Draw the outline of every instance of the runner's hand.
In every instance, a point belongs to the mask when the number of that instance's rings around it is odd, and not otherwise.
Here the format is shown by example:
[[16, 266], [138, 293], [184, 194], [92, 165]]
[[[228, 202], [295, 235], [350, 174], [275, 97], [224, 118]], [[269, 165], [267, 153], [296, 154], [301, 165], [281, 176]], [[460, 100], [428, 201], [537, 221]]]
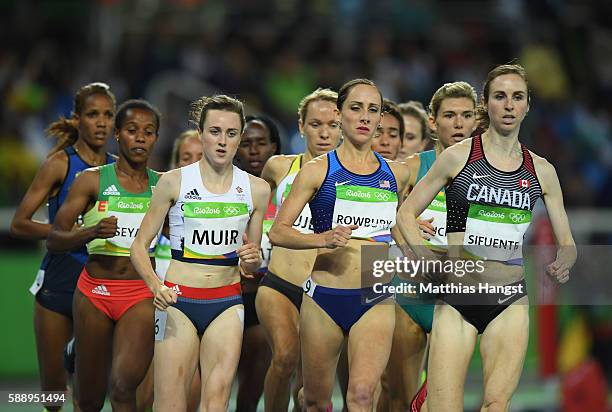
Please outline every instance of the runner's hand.
[[94, 227], [93, 236], [94, 239], [105, 239], [114, 237], [116, 233], [118, 220], [116, 216], [112, 216], [105, 218], [101, 219]]
[[553, 262], [546, 267], [546, 272], [552, 277], [560, 283], [566, 283], [569, 279], [569, 270], [571, 267], [570, 263], [564, 261], [564, 259], [559, 259], [559, 258]]
[[[249, 274], [257, 270], [261, 264], [262, 261], [260, 247], [252, 242], [249, 242], [248, 237], [246, 233], [244, 233], [242, 239], [244, 244], [236, 251], [240, 261], [240, 265], [243, 270], [244, 274]], [[245, 277], [253, 277], [252, 275], [245, 275]]]
[[155, 290], [153, 303], [156, 308], [162, 310], [166, 310], [168, 306], [169, 306], [177, 302], [177, 295], [175, 291], [163, 284], [161, 284]]
[[339, 225], [337, 227], [324, 233], [325, 244], [324, 248], [334, 249], [338, 247], [343, 247], [347, 244], [351, 237], [352, 231], [358, 228], [360, 226], [354, 225], [347, 226]]
[[421, 232], [421, 235], [423, 239], [429, 240], [430, 238], [436, 234], [435, 229], [432, 223], [434, 219], [433, 217], [431, 218], [426, 220], [416, 219], [417, 224]]

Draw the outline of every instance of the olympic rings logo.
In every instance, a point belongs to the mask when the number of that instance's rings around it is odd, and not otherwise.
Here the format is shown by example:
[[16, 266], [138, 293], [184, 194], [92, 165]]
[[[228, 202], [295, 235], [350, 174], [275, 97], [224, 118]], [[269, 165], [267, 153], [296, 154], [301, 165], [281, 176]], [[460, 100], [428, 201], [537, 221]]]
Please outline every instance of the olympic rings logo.
[[513, 223], [517, 223], [515, 224], [521, 223], [526, 220], [527, 216], [526, 214], [514, 213], [510, 213], [509, 216]]
[[382, 192], [376, 192], [375, 195], [376, 199], [379, 200], [384, 201], [388, 201], [390, 197], [390, 195], [386, 193]]
[[235, 215], [239, 214], [240, 210], [238, 207], [232, 206], [225, 206], [223, 210], [225, 214], [230, 215]]

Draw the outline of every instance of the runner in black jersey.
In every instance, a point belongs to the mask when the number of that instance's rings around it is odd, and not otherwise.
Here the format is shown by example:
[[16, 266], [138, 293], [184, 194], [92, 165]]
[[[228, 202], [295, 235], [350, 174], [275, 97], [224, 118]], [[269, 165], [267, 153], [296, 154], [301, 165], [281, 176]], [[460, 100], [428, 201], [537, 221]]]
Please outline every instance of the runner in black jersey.
[[[530, 152], [518, 141], [520, 126], [529, 109], [529, 93], [524, 69], [518, 65], [501, 65], [490, 72], [484, 86], [482, 115], [487, 124], [482, 135], [459, 143], [445, 150], [422, 180], [417, 184], [398, 214], [399, 229], [410, 244], [421, 256], [430, 256], [422, 241], [415, 220], [445, 185], [447, 198], [447, 235], [449, 246], [449, 257], [477, 259], [484, 269], [461, 277], [450, 274], [445, 285], [446, 291], [435, 309], [428, 369], [428, 411], [459, 411], [463, 409], [464, 380], [477, 337], [481, 334], [480, 349], [483, 361], [484, 389], [483, 411], [508, 411], [511, 396], [518, 385], [528, 341], [528, 303], [521, 252], [522, 238], [531, 218], [531, 211], [537, 199], [542, 196], [547, 208], [558, 245], [557, 259], [547, 267], [548, 273], [561, 283], [566, 282], [576, 258], [576, 250], [563, 204], [562, 193], [554, 167], [544, 159]], [[498, 293], [478, 293], [478, 287], [486, 284], [496, 287]], [[456, 293], [460, 286], [476, 287], [476, 293]]]
[[[80, 88], [75, 97], [72, 117], [68, 119], [63, 118], [51, 124], [46, 131], [51, 137], [57, 138], [57, 143], [35, 177], [17, 210], [11, 224], [11, 235], [21, 238], [40, 240], [47, 237], [58, 210], [66, 198], [72, 183], [78, 174], [89, 167], [102, 165], [114, 161], [113, 157], [105, 151], [106, 142], [112, 131], [115, 108], [115, 97], [105, 83], [91, 83]], [[87, 250], [83, 249], [66, 253], [46, 253], [37, 277], [30, 290], [36, 297], [34, 304], [34, 323], [41, 389], [45, 391], [65, 391], [67, 382], [63, 359], [63, 348], [72, 335], [72, 299], [79, 274], [87, 258]], [[44, 202], [48, 202], [49, 223], [41, 223], [33, 220], [33, 215]], [[55, 407], [48, 407], [49, 411], [60, 409]]]

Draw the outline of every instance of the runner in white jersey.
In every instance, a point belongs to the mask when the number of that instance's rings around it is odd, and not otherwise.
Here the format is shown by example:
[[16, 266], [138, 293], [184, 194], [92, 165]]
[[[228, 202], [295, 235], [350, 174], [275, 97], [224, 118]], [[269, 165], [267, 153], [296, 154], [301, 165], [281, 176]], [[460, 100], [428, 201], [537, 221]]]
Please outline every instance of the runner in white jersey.
[[[186, 166], [202, 159], [203, 149], [198, 130], [191, 129], [181, 133], [175, 141], [174, 141], [170, 164], [170, 170]], [[165, 227], [158, 239], [155, 251], [155, 271], [159, 278], [163, 281], [172, 258], [170, 241], [167, 236], [167, 227]], [[153, 362], [152, 362], [145, 378], [139, 386], [137, 392], [137, 407], [138, 411], [144, 411], [152, 409], [154, 396], [153, 389]], [[189, 412], [195, 412], [199, 406], [200, 398], [200, 374], [198, 369], [194, 375], [190, 392], [187, 410]], [[165, 230], [166, 235], [162, 234]]]
[[447, 201], [447, 234], [450, 262], [459, 262], [467, 266], [468, 261], [458, 259], [460, 255], [475, 260], [471, 271], [460, 276], [457, 264], [454, 273], [441, 278], [442, 296], [435, 309], [428, 368], [428, 395], [426, 403], [429, 411], [461, 411], [463, 407], [465, 377], [478, 335], [483, 365], [484, 391], [483, 411], [504, 411], [509, 409], [511, 397], [519, 382], [528, 341], [529, 317], [521, 249], [523, 236], [529, 223], [533, 206], [539, 197], [543, 198], [551, 221], [558, 248], [556, 260], [546, 267], [549, 274], [561, 283], [568, 281], [569, 272], [576, 259], [576, 249], [564, 208], [561, 189], [554, 167], [544, 159], [527, 150], [519, 141], [520, 126], [529, 109], [529, 92], [524, 69], [518, 65], [501, 65], [489, 72], [483, 91], [483, 118], [486, 122], [484, 133], [455, 145], [442, 152], [430, 170], [414, 189], [398, 213], [399, 229], [419, 256], [432, 256], [420, 237], [415, 219], [445, 186]]
[[[245, 122], [242, 103], [224, 95], [199, 98], [192, 106], [192, 114], [200, 132], [204, 150], [202, 159], [197, 163], [165, 173], [159, 182], [132, 249], [132, 261], [155, 296], [153, 305], [157, 308], [154, 381], [155, 393], [154, 410], [186, 410], [192, 376], [199, 364], [201, 371], [201, 410], [227, 410], [232, 383], [239, 360], [242, 338], [244, 315], [240, 286], [240, 275], [250, 276], [261, 264], [260, 246], [262, 223], [270, 193], [269, 187], [266, 182], [243, 171], [232, 164]], [[169, 217], [172, 258], [164, 284], [156, 275], [146, 254], [146, 246], [163, 224], [167, 213]]]
[[[316, 254], [316, 250], [292, 250], [275, 246], [267, 272], [261, 283], [256, 300], [257, 311], [273, 354], [272, 362], [265, 378], [265, 411], [287, 410], [289, 402], [291, 378], [296, 373], [296, 382], [293, 387], [294, 404], [297, 409], [299, 402], [297, 394], [302, 385], [300, 362], [299, 327], [299, 311], [302, 300], [302, 284], [310, 274]], [[336, 147], [340, 138], [339, 119], [335, 109], [337, 94], [329, 89], [318, 89], [302, 99], [298, 109], [299, 130], [305, 140], [306, 148], [304, 153], [296, 155], [281, 155], [272, 157], [265, 165], [262, 176], [271, 186], [275, 194], [274, 201], [278, 209], [291, 191], [294, 180], [302, 166], [314, 158], [324, 154]], [[312, 233], [310, 209], [307, 204], [295, 221], [293, 227], [303, 233]]]

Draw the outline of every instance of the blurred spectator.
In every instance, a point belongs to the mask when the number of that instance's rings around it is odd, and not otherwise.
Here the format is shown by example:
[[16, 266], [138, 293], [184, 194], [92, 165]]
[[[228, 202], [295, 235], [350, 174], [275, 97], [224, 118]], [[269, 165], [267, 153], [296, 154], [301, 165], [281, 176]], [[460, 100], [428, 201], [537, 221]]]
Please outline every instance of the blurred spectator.
[[2, 3], [0, 34], [6, 40], [0, 54], [0, 92], [5, 102], [0, 108], [3, 162], [0, 166], [0, 202], [5, 205], [14, 204], [29, 183], [31, 163], [44, 158], [48, 147], [43, 130], [49, 120], [72, 111], [70, 95], [82, 84], [96, 80], [111, 83], [119, 99], [146, 97], [162, 108], [165, 124], [153, 164], [166, 165], [171, 147], [164, 139], [190, 127], [187, 121], [187, 103], [201, 94], [224, 92], [244, 99], [250, 112], [265, 112], [276, 118], [286, 132], [282, 139], [289, 140], [296, 134], [296, 109], [300, 98], [317, 87], [337, 87], [351, 77], [369, 77], [376, 81], [386, 97], [399, 101], [415, 100], [428, 101], [434, 89], [446, 81], [466, 80], [479, 90], [484, 76], [492, 65], [517, 59], [527, 68], [533, 93], [531, 109], [520, 138], [553, 163], [559, 172], [567, 206], [612, 206], [612, 197], [606, 189], [612, 180], [612, 31], [607, 23], [612, 17], [610, 2], [498, 0], [493, 2], [407, 1], [383, 0], [374, 7], [362, 0], [338, 0], [307, 2], [273, 0], [224, 2], [220, 0], [180, 0], [161, 2], [124, 2], [116, 0], [57, 2], [50, 0], [31, 2], [14, 0]]

